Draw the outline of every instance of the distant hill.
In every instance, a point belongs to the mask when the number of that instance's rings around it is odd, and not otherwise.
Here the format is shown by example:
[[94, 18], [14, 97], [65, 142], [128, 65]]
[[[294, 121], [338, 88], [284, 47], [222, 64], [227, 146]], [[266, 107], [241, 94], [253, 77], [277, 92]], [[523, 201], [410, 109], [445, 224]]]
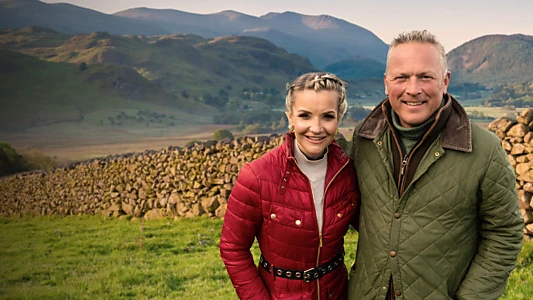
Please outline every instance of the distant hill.
[[337, 75], [341, 78], [345, 80], [354, 79], [373, 78], [377, 78], [382, 79], [385, 71], [385, 64], [372, 59], [366, 58], [355, 58], [353, 59], [345, 60], [334, 63], [325, 67], [325, 71], [333, 73]]
[[107, 14], [73, 5], [65, 3], [48, 4], [37, 0], [0, 0], [0, 29], [13, 28], [21, 28], [31, 26], [39, 26], [49, 28], [62, 33], [71, 34], [86, 33], [100, 31], [107, 31], [112, 33], [121, 35], [128, 34], [142, 35], [165, 34], [170, 33], [159, 27], [138, 21]]
[[211, 37], [227, 35], [249, 35], [264, 38], [285, 49], [309, 58], [316, 67], [321, 68], [328, 64], [341, 60], [360, 56], [372, 58], [381, 62], [385, 61], [387, 45], [371, 32], [361, 27], [327, 15], [313, 16], [304, 15], [294, 12], [270, 13], [258, 18], [233, 11], [225, 11], [213, 14], [194, 14], [176, 10], [162, 10], [143, 8], [135, 8], [116, 13], [117, 16], [143, 21], [163, 27], [166, 31], [175, 32], [191, 33], [205, 37]]
[[[195, 113], [214, 113], [212, 108], [192, 100], [174, 96], [162, 89], [133, 70], [122, 66], [95, 64], [89, 65], [86, 69], [77, 64], [48, 62], [20, 53], [4, 50], [0, 50], [0, 123], [0, 131], [6, 131], [68, 121], [80, 121], [88, 114], [114, 109], [157, 106], [166, 107], [173, 111], [180, 111], [180, 117], [186, 118]], [[103, 114], [102, 118], [108, 119], [108, 115]]]
[[[243, 36], [238, 37], [232, 36], [207, 39], [192, 35], [144, 36], [120, 36], [102, 32], [67, 36], [40, 28], [25, 28], [20, 30], [6, 30], [0, 33], [0, 48], [15, 50], [53, 62], [85, 63], [90, 64], [96, 63], [118, 65], [133, 69], [160, 87], [179, 97], [184, 93], [200, 98], [204, 93], [216, 94], [221, 89], [229, 86], [232, 90], [273, 88], [281, 89], [298, 75], [315, 70], [306, 58], [288, 52], [263, 39]], [[43, 47], [42, 36], [46, 36], [47, 40], [52, 41]]]
[[264, 38], [289, 51], [309, 58], [315, 67], [320, 68], [337, 61], [357, 57], [368, 57], [384, 63], [387, 49], [387, 45], [374, 34], [368, 30], [340, 19], [325, 15], [315, 16], [302, 15], [294, 12], [270, 13], [260, 17], [251, 16], [234, 11], [224, 11], [212, 14], [195, 14], [177, 10], [165, 9], [134, 8], [111, 15], [65, 3], [49, 4], [35, 0], [0, 0], [0, 29], [36, 26], [52, 29], [60, 33], [71, 35], [101, 31], [119, 35], [148, 35], [193, 34], [208, 39], [221, 36], [238, 35], [254, 36]]
[[11, 49], [19, 51], [23, 51], [26, 49], [41, 48], [58, 47], [67, 41], [72, 37], [69, 35], [61, 34], [54, 30], [38, 26], [31, 26], [20, 29], [5, 29], [0, 31], [0, 47], [6, 49]]
[[452, 73], [452, 80], [458, 82], [477, 83], [489, 86], [505, 85], [511, 83], [521, 83], [526, 82], [533, 83], [533, 41], [533, 36], [517, 34], [518, 35], [490, 35], [479, 37], [464, 44], [448, 53], [447, 56], [449, 67]]

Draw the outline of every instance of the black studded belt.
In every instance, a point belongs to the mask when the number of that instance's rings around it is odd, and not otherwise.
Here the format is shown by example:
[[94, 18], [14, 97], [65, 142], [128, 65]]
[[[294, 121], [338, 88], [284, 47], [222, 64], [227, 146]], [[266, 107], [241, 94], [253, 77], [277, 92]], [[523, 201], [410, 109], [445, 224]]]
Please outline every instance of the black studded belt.
[[[294, 270], [279, 268], [273, 265], [274, 276], [276, 276], [288, 279], [304, 280], [305, 282], [309, 282], [312, 280], [316, 280], [337, 268], [340, 265], [344, 263], [343, 261], [345, 253], [343, 248], [342, 251], [334, 258], [330, 261], [320, 266], [312, 268], [305, 270]], [[271, 269], [272, 265], [261, 255], [259, 265], [269, 273], [271, 273]]]

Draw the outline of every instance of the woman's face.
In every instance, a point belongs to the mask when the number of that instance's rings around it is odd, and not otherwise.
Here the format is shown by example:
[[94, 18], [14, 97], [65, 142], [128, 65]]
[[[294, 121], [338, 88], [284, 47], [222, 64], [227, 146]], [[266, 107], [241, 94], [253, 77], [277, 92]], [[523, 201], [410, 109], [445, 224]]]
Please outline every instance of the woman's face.
[[300, 149], [309, 159], [315, 159], [321, 157], [325, 149], [333, 141], [336, 130], [339, 124], [338, 113], [339, 102], [338, 95], [335, 91], [325, 91], [303, 90], [292, 93], [294, 101], [291, 112], [286, 112], [289, 123], [294, 126], [294, 133]]

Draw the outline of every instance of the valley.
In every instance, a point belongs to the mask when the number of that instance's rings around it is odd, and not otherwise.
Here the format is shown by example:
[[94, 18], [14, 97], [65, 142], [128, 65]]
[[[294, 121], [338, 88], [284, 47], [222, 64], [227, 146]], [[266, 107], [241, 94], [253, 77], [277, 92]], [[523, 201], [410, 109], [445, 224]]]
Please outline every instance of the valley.
[[[18, 149], [39, 152], [54, 159], [59, 166], [74, 161], [122, 153], [156, 150], [170, 146], [183, 146], [192, 141], [209, 139], [216, 129], [228, 129], [236, 136], [287, 132], [283, 113], [285, 85], [303, 73], [320, 70], [335, 73], [347, 82], [349, 110], [340, 132], [351, 140], [353, 125], [384, 98], [383, 77], [387, 45], [366, 28], [326, 15], [310, 16], [292, 12], [272, 13], [256, 17], [229, 10], [211, 14], [195, 14], [177, 10], [138, 8], [107, 14], [70, 5], [45, 3], [40, 1], [1, 0], [0, 6], [0, 142], [6, 142]], [[533, 103], [532, 66], [533, 36], [517, 35], [488, 35], [468, 41], [446, 54], [452, 79], [449, 90], [464, 106], [475, 122], [485, 127], [494, 118], [515, 115], [520, 106], [529, 106]], [[31, 11], [41, 11], [38, 18]]]

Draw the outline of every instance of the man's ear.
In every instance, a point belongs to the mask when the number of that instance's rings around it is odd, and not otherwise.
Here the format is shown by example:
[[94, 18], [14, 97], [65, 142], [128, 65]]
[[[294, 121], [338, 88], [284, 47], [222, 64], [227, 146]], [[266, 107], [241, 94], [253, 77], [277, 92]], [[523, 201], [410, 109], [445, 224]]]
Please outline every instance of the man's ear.
[[444, 85], [443, 94], [445, 94], [447, 93], [447, 89], [449, 85], [451, 78], [451, 73], [450, 71], [446, 71], [446, 73], [444, 75]]
[[384, 78], [383, 76], [384, 84], [385, 95], [388, 96], [388, 92], [387, 83], [386, 73], [384, 73]]

